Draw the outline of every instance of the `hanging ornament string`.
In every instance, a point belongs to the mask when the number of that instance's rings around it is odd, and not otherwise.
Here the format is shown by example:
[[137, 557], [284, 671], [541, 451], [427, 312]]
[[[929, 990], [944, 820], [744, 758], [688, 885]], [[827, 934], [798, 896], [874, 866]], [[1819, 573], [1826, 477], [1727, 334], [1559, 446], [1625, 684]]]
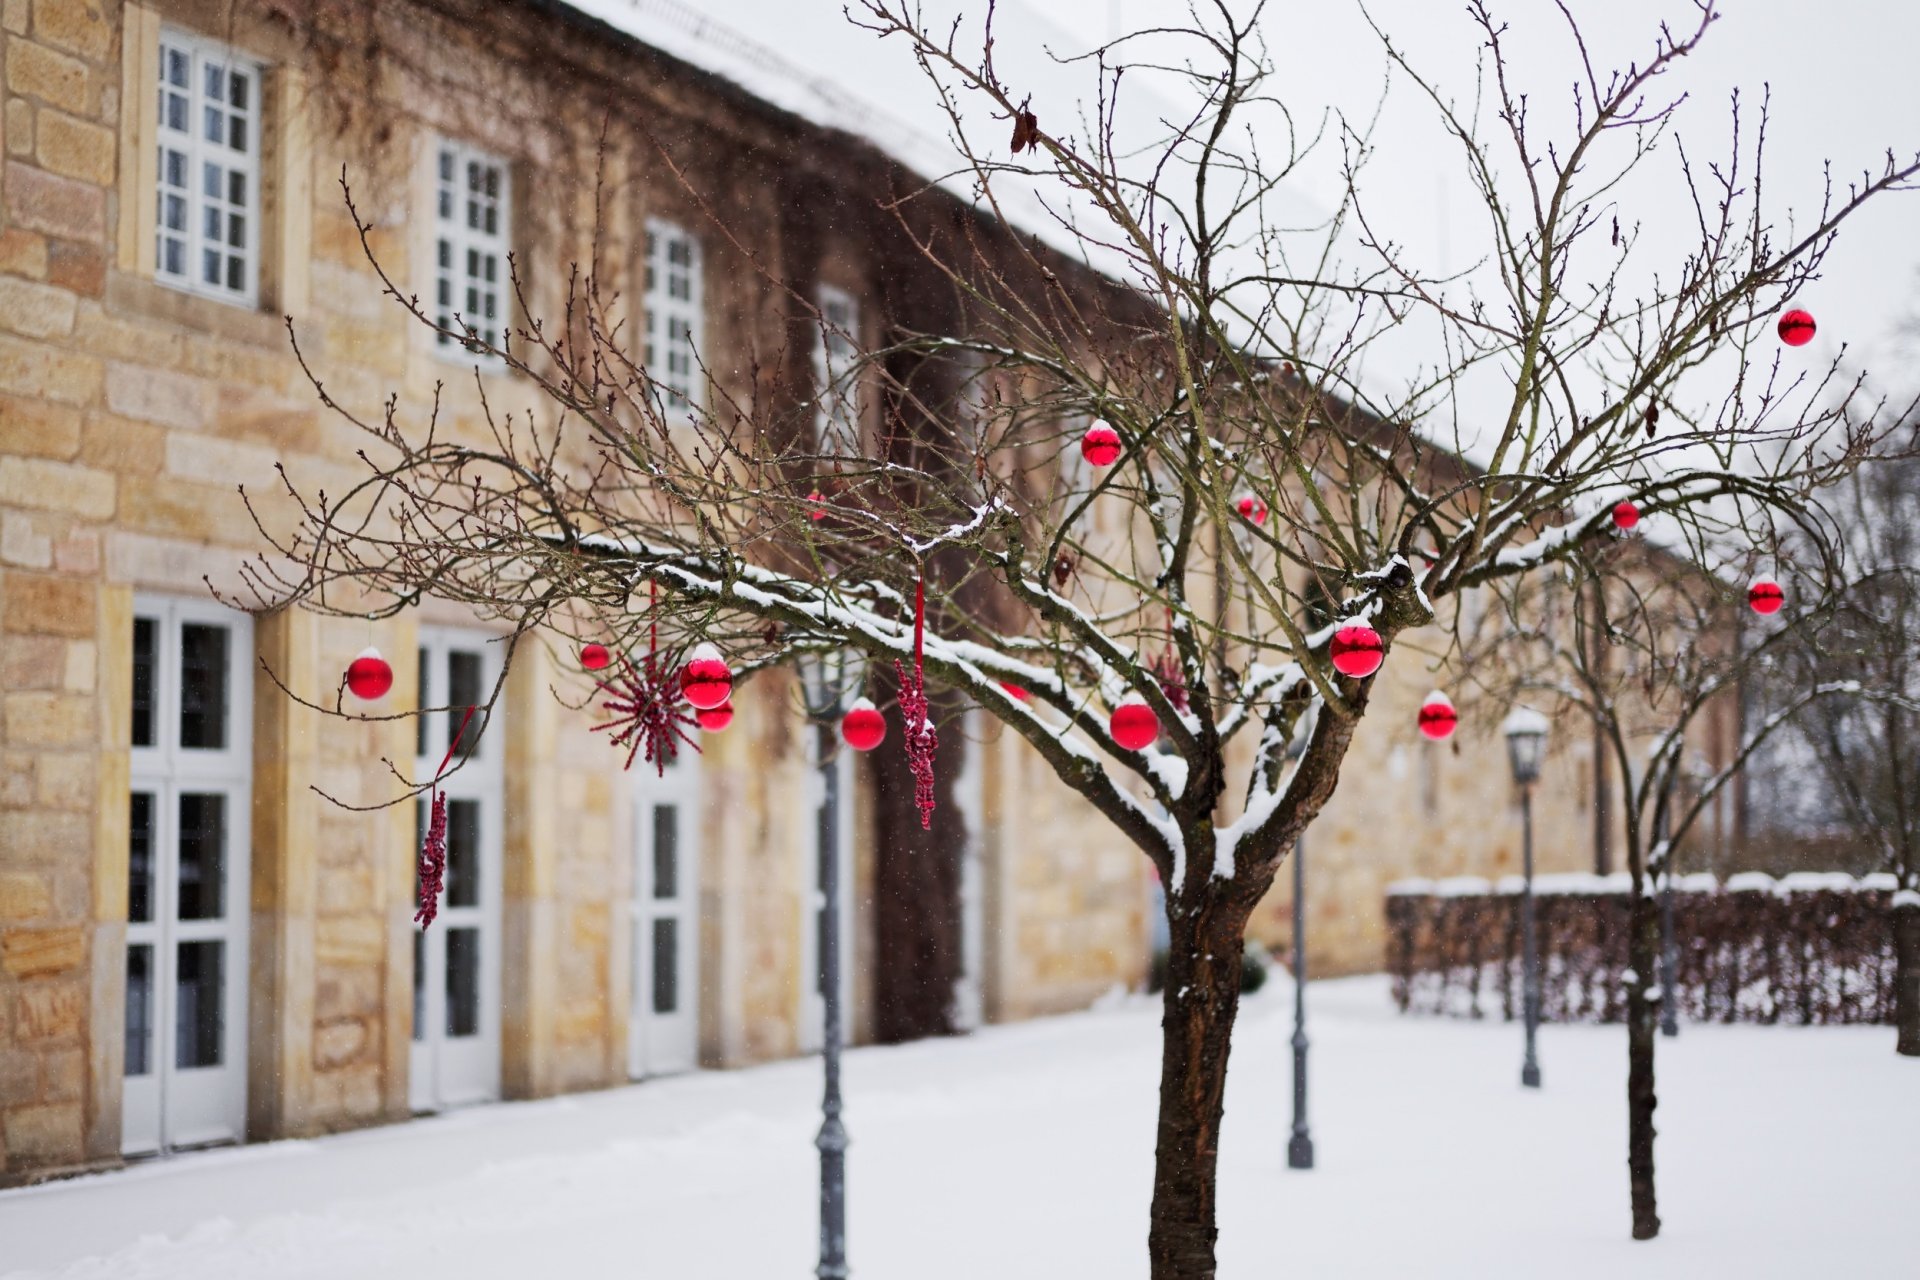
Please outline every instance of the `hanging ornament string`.
[[477, 708], [470, 705], [437, 770], [431, 785], [431, 810], [428, 828], [418, 861], [418, 904], [414, 919], [423, 929], [429, 927], [436, 917], [447, 864], [446, 836], [448, 823], [446, 795], [439, 785], [451, 763]]
[[1167, 643], [1161, 654], [1148, 667], [1168, 700], [1178, 711], [1185, 712], [1189, 709], [1189, 694], [1183, 670], [1174, 643], [1174, 610], [1170, 607], [1166, 610], [1167, 622]]
[[905, 752], [916, 784], [915, 803], [920, 813], [923, 829], [930, 829], [934, 803], [934, 755], [937, 744], [937, 734], [931, 719], [925, 690], [923, 650], [924, 644], [925, 590], [923, 566], [916, 590], [916, 611], [914, 637], [914, 669], [910, 678], [897, 658], [895, 664], [900, 686], [899, 702], [904, 724]]

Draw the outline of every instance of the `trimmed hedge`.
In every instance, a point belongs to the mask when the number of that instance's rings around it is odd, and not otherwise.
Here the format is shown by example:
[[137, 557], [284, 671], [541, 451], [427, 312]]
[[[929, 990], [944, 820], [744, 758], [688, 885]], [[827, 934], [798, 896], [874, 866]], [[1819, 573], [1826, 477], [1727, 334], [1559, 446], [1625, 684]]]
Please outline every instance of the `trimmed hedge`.
[[[1683, 876], [1675, 883], [1676, 994], [1680, 1014], [1693, 1021], [1809, 1024], [1892, 1023], [1894, 958], [1892, 915], [1893, 877], [1795, 873], [1780, 879], [1749, 872], [1720, 883], [1709, 875]], [[1507, 877], [1495, 884], [1479, 878], [1398, 882], [1387, 891], [1388, 959], [1396, 1002], [1402, 1012], [1514, 1019], [1519, 1015], [1521, 984], [1520, 877]], [[1627, 876], [1551, 875], [1535, 877], [1536, 920], [1542, 968], [1542, 1018], [1547, 1021], [1618, 1022], [1624, 1020], [1629, 884]]]

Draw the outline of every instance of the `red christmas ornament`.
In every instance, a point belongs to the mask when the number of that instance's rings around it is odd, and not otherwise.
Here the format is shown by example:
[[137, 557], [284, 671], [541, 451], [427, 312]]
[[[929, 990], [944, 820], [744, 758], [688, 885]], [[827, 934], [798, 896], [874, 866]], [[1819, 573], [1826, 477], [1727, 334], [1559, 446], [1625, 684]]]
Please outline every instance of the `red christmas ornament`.
[[1331, 664], [1342, 674], [1354, 678], [1365, 678], [1375, 673], [1382, 664], [1384, 656], [1383, 643], [1378, 633], [1363, 621], [1342, 625], [1334, 634], [1330, 647]]
[[1117, 745], [1127, 750], [1140, 751], [1153, 744], [1159, 734], [1159, 722], [1155, 711], [1137, 694], [1129, 694], [1112, 711], [1109, 724], [1110, 733]]
[[363, 701], [374, 701], [386, 696], [393, 683], [393, 670], [375, 647], [367, 647], [352, 661], [346, 671], [345, 682], [350, 692]]
[[1802, 309], [1792, 309], [1782, 315], [1777, 326], [1778, 335], [1785, 344], [1796, 347], [1805, 345], [1812, 340], [1816, 332], [1816, 324], [1812, 314]]
[[1631, 501], [1622, 501], [1614, 507], [1612, 515], [1613, 522], [1617, 528], [1624, 530], [1630, 530], [1636, 526], [1640, 519], [1640, 512], [1637, 506]]
[[1431, 740], [1444, 740], [1452, 735], [1458, 723], [1458, 713], [1448, 697], [1440, 691], [1434, 691], [1423, 701], [1418, 713], [1418, 727], [1421, 733]]
[[824, 507], [824, 496], [817, 490], [809, 494], [807, 500], [809, 511], [810, 519], [817, 522], [823, 519], [826, 514]]
[[1118, 433], [1104, 421], [1096, 420], [1083, 437], [1080, 447], [1083, 455], [1091, 465], [1097, 468], [1103, 468], [1113, 465], [1121, 456], [1123, 447]]
[[717, 733], [724, 731], [730, 724], [735, 715], [730, 701], [717, 707], [697, 710], [695, 716], [696, 723], [704, 732]]
[[611, 662], [611, 654], [607, 647], [598, 643], [589, 643], [580, 650], [580, 661], [583, 668], [590, 671], [605, 669]]
[[1239, 498], [1236, 504], [1239, 514], [1257, 525], [1263, 525], [1268, 515], [1267, 505], [1254, 495], [1248, 494]]
[[1767, 577], [1759, 577], [1754, 580], [1750, 586], [1748, 595], [1751, 608], [1757, 613], [1769, 616], [1779, 611], [1784, 602], [1784, 592], [1777, 582]]
[[840, 730], [843, 740], [855, 750], [865, 752], [873, 750], [883, 742], [887, 731], [884, 717], [871, 701], [863, 697], [854, 702], [842, 720]]
[[729, 700], [732, 687], [732, 673], [714, 646], [703, 642], [695, 648], [681, 674], [681, 693], [696, 709], [705, 710], [716, 708]]
[[1020, 686], [1002, 680], [999, 685], [1008, 695], [1021, 702], [1026, 702], [1030, 700], [1030, 692]]

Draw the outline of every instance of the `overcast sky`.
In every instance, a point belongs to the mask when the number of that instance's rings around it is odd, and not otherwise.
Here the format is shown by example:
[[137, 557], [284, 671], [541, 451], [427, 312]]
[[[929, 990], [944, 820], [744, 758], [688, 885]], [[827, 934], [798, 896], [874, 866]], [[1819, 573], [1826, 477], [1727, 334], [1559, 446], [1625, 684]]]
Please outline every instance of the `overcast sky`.
[[[1665, 91], [1690, 94], [1677, 123], [1695, 155], [1726, 147], [1729, 94], [1737, 87], [1751, 105], [1770, 87], [1772, 99], [1767, 185], [1771, 210], [1817, 211], [1824, 162], [1832, 160], [1837, 184], [1883, 162], [1887, 149], [1910, 158], [1920, 147], [1920, 5], [1900, 0], [1726, 1], [1700, 52], [1666, 78]], [[1920, 390], [1920, 342], [1897, 334], [1920, 316], [1920, 190], [1886, 197], [1852, 223], [1814, 286], [1801, 300], [1819, 319], [1818, 349], [1832, 353], [1845, 340], [1849, 355], [1890, 385]], [[1438, 268], [1467, 267], [1481, 216], [1461, 175], [1458, 154], [1432, 126], [1432, 111], [1403, 83], [1390, 87], [1375, 139], [1379, 155], [1365, 182], [1396, 238]], [[1334, 108], [1366, 120], [1381, 98], [1386, 64], [1355, 0], [1268, 1], [1262, 27], [1279, 74], [1276, 91], [1298, 116]], [[1371, 0], [1370, 12], [1416, 63], [1463, 99], [1472, 97], [1474, 53], [1482, 38], [1461, 0]], [[1578, 63], [1563, 20], [1546, 0], [1496, 0], [1494, 11], [1510, 23], [1510, 59], [1543, 113], [1562, 104]], [[1618, 66], [1650, 49], [1662, 18], [1677, 26], [1696, 20], [1687, 0], [1570, 0], [1596, 61]], [[1097, 39], [1166, 21], [1173, 0], [1051, 0], [1037, 8], [1084, 39]], [[1676, 261], [1691, 243], [1670, 160], [1654, 170], [1669, 189], [1641, 191], [1636, 206], [1650, 258]], [[1330, 166], [1311, 166], [1301, 179], [1302, 194], [1330, 207], [1339, 195]]]

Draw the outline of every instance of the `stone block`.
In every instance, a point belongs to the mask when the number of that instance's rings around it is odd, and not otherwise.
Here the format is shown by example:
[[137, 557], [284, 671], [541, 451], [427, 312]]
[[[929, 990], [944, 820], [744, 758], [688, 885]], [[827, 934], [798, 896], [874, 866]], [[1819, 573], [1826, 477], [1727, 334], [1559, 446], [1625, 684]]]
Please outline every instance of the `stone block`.
[[[120, 524], [129, 529], [157, 534], [189, 542], [247, 546], [258, 536], [239, 494], [230, 486], [217, 487], [171, 480], [158, 480], [127, 486], [120, 505]], [[188, 581], [196, 581], [205, 570], [197, 569], [187, 575]]]
[[[79, 410], [67, 405], [52, 404], [41, 400], [0, 395], [0, 456], [27, 456], [70, 460], [76, 457], [80, 445], [82, 416]], [[4, 292], [7, 285], [20, 283], [0, 278], [0, 292]]]
[[114, 33], [102, 0], [34, 0], [32, 33], [36, 39], [76, 54], [95, 64], [104, 61], [112, 48]]
[[89, 745], [94, 739], [94, 707], [92, 698], [57, 693], [22, 692], [5, 694], [4, 705], [6, 737], [9, 744], [15, 746], [76, 747]]
[[356, 1018], [324, 1024], [316, 1028], [313, 1039], [314, 1065], [318, 1070], [331, 1070], [352, 1062], [361, 1057], [368, 1044], [368, 1034], [366, 1024]]
[[17, 228], [9, 228], [0, 234], [0, 272], [38, 280], [46, 278], [48, 269], [48, 243], [43, 236]]
[[111, 473], [57, 461], [23, 458], [0, 458], [0, 502], [20, 507], [55, 511], [97, 521], [110, 520], [115, 508], [116, 481]]
[[41, 44], [19, 39], [8, 41], [5, 60], [7, 87], [11, 93], [35, 98], [64, 111], [87, 115], [92, 105], [89, 99], [89, 72], [85, 63]]
[[61, 686], [65, 691], [75, 693], [93, 693], [96, 687], [98, 674], [98, 646], [93, 640], [69, 642], [65, 647]]
[[40, 1055], [30, 1051], [11, 1049], [0, 1050], [0, 1100], [16, 1103], [39, 1101], [41, 1097]]
[[0, 920], [12, 923], [26, 922], [47, 916], [51, 911], [53, 903], [50, 881], [46, 873], [27, 871], [0, 871]]
[[164, 465], [166, 432], [163, 428], [147, 423], [137, 422], [103, 413], [88, 414], [81, 427], [78, 461], [88, 466], [115, 472], [123, 476], [156, 476]]
[[250, 492], [264, 484], [267, 494], [272, 494], [277, 453], [270, 447], [186, 432], [170, 433], [166, 443], [166, 472], [174, 477], [229, 489], [238, 482], [247, 484]]
[[37, 770], [38, 754], [31, 752], [6, 752], [0, 759], [0, 806], [13, 809], [31, 807], [37, 792]]
[[385, 959], [386, 939], [384, 923], [378, 917], [319, 917], [315, 929], [315, 959], [317, 964], [353, 965], [357, 964], [374, 965]]
[[0, 326], [29, 337], [53, 337], [69, 335], [73, 330], [76, 301], [72, 294], [53, 286], [0, 275]]
[[22, 396], [48, 399], [63, 404], [84, 406], [96, 400], [102, 386], [104, 371], [102, 363], [93, 357], [13, 337], [0, 335], [0, 390]]
[[32, 518], [23, 514], [7, 513], [0, 517], [0, 560], [7, 564], [27, 568], [44, 570], [52, 567], [52, 544], [50, 536], [39, 529]]
[[52, 1163], [77, 1162], [85, 1158], [82, 1143], [82, 1107], [78, 1102], [14, 1108], [5, 1113], [6, 1150], [10, 1161], [25, 1163]]
[[6, 849], [10, 863], [70, 863], [88, 857], [92, 851], [90, 822], [85, 815], [40, 810], [0, 811], [0, 848]]
[[59, 573], [85, 577], [97, 576], [102, 566], [103, 556], [101, 537], [97, 532], [71, 528], [53, 544], [53, 568]]
[[8, 211], [19, 225], [54, 236], [101, 244], [106, 234], [105, 188], [13, 160], [6, 165], [5, 184]]
[[7, 154], [25, 158], [32, 156], [34, 139], [34, 107], [29, 101], [15, 98], [6, 103], [4, 118]]
[[24, 36], [28, 33], [29, 23], [29, 0], [4, 0], [4, 5], [0, 7], [0, 22], [4, 23], [5, 30], [15, 35]]
[[96, 593], [92, 584], [54, 576], [9, 572], [0, 588], [0, 614], [4, 615], [5, 631], [15, 634], [37, 634], [91, 639], [95, 629]]
[[102, 187], [111, 186], [115, 177], [117, 141], [112, 131], [53, 109], [43, 108], [36, 114], [36, 155], [42, 167], [52, 172]]
[[327, 965], [316, 968], [314, 1015], [318, 1022], [349, 1018], [370, 1018], [378, 1015], [381, 1009], [381, 971], [378, 967], [365, 965]]
[[90, 812], [99, 798], [95, 787], [94, 752], [49, 753], [41, 755], [38, 771], [39, 779], [38, 805], [51, 810]]
[[108, 368], [105, 380], [106, 402], [109, 409], [123, 417], [197, 431], [206, 425], [211, 409], [210, 388], [201, 380], [162, 370], [116, 362]]
[[47, 276], [49, 283], [87, 297], [98, 298], [105, 293], [107, 256], [104, 250], [92, 244], [69, 241], [55, 241], [50, 249]]
[[50, 1102], [69, 1102], [81, 1099], [86, 1079], [86, 1061], [84, 1052], [79, 1047], [50, 1051], [44, 1056], [43, 1063], [45, 1085], [44, 1100]]
[[64, 664], [63, 646], [66, 642], [54, 637], [29, 636], [15, 639], [0, 647], [0, 686], [12, 692], [59, 690]]
[[[15, 927], [0, 933], [0, 968], [11, 976], [22, 978], [59, 974], [79, 968], [85, 960], [84, 932], [77, 926], [57, 928]], [[38, 984], [30, 984], [21, 988], [22, 1025], [26, 1026], [25, 1012], [29, 996], [69, 990], [65, 987], [44, 987]], [[80, 1003], [77, 998], [80, 988], [76, 986], [71, 988], [76, 998], [76, 1010]]]

